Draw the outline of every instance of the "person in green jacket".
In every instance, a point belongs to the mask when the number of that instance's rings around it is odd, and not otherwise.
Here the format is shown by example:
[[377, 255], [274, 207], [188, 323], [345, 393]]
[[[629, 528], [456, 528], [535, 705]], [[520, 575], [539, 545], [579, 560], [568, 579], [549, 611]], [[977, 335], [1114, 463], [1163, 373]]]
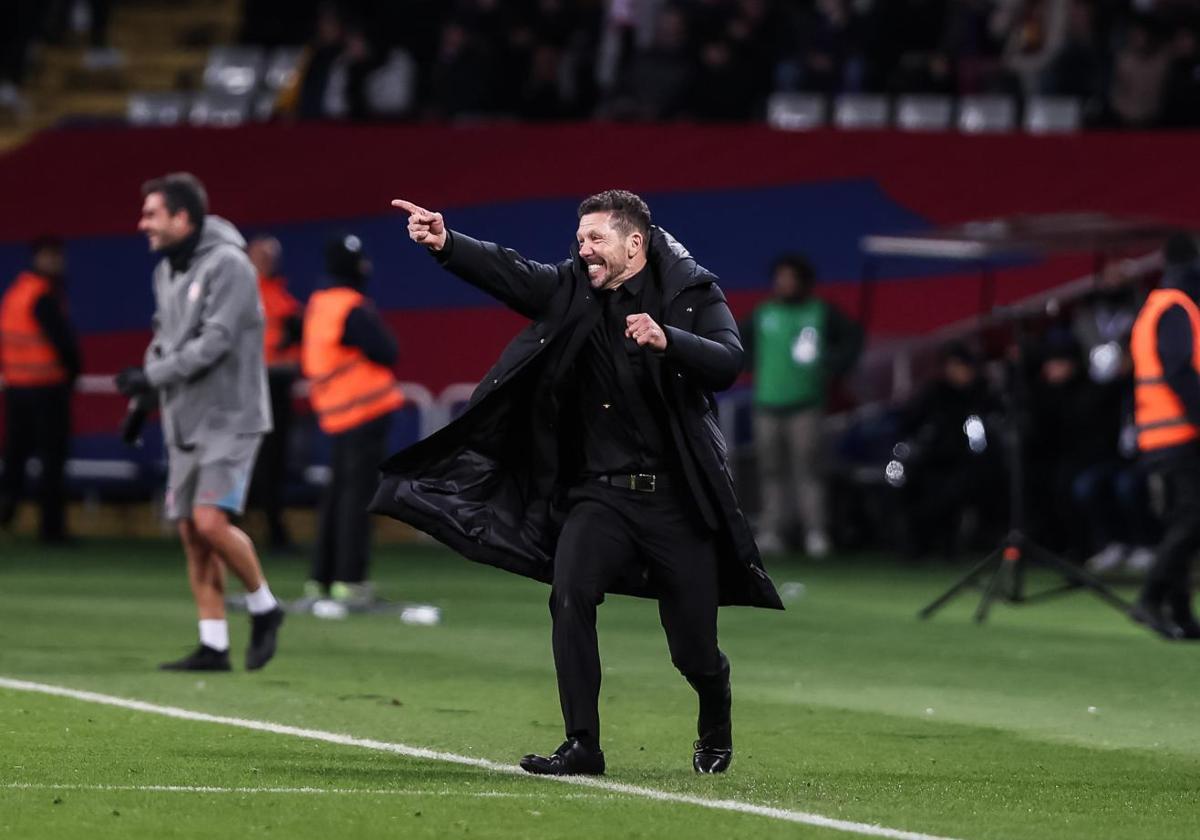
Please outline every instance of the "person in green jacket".
[[761, 552], [778, 552], [784, 550], [784, 537], [798, 507], [805, 534], [805, 550], [810, 556], [823, 557], [830, 551], [821, 458], [823, 416], [831, 382], [851, 370], [860, 355], [864, 337], [860, 326], [837, 308], [813, 295], [816, 276], [811, 263], [800, 254], [787, 254], [776, 259], [772, 271], [774, 296], [755, 309], [751, 323], [741, 330], [754, 381], [754, 434], [761, 486], [762, 508], [756, 537]]

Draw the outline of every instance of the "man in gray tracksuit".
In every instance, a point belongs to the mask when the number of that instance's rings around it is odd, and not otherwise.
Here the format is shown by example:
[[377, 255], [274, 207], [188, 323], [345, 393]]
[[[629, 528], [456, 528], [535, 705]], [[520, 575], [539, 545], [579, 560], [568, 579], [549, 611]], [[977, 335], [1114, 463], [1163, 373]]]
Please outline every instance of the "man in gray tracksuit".
[[255, 272], [244, 252], [245, 240], [228, 221], [207, 214], [207, 196], [199, 180], [186, 173], [175, 173], [147, 182], [143, 188], [144, 203], [139, 228], [147, 237], [151, 251], [163, 256], [153, 276], [156, 309], [153, 339], [146, 353], [144, 367], [126, 369], [117, 376], [117, 389], [139, 402], [159, 400], [168, 458], [167, 517], [177, 523], [188, 563], [189, 579], [199, 615], [200, 647], [183, 659], [160, 666], [166, 670], [230, 670], [224, 599], [224, 567], [228, 567], [245, 585], [253, 630], [246, 656], [247, 670], [262, 668], [274, 654], [283, 613], [268, 587], [252, 542], [229, 518], [243, 513], [249, 481], [260, 442], [272, 425], [263, 352], [264, 319]]

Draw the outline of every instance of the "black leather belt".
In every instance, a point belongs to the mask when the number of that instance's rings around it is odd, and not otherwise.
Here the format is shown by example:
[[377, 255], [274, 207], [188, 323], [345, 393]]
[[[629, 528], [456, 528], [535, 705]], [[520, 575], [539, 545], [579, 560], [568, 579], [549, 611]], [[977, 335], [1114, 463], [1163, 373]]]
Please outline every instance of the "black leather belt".
[[647, 493], [653, 493], [657, 491], [665, 490], [668, 484], [668, 476], [661, 474], [652, 474], [640, 473], [638, 474], [615, 474], [596, 476], [595, 480], [617, 488]]

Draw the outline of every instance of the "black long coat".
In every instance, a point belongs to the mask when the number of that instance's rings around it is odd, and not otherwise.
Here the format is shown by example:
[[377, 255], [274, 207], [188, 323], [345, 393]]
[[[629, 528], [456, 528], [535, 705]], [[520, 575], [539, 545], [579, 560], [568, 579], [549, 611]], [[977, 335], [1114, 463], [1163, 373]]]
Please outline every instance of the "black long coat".
[[[465, 412], [448, 426], [388, 459], [371, 510], [411, 524], [470, 559], [546, 582], [552, 581], [555, 546], [564, 515], [563, 495], [572, 478], [578, 439], [565, 423], [563, 390], [572, 364], [602, 312], [577, 251], [556, 266], [528, 261], [513, 251], [452, 232], [447, 249], [439, 257], [444, 267], [533, 321], [508, 346], [475, 391]], [[699, 265], [671, 235], [656, 227], [651, 232], [647, 250], [653, 278], [642, 303], [668, 334], [668, 350], [660, 354], [647, 350], [648, 368], [665, 402], [671, 434], [697, 509], [718, 540], [720, 603], [783, 609], [737, 501], [726, 465], [726, 447], [717, 422], [712, 392], [730, 387], [741, 371], [742, 351], [736, 325], [715, 276]], [[650, 597], [658, 595], [644, 574], [614, 586], [615, 592]]]

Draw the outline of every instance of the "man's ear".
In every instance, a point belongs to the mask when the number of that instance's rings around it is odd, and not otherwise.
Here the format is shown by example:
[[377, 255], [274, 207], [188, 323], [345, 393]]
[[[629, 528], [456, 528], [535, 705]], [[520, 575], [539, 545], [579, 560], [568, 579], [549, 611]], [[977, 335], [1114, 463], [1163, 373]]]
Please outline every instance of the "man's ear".
[[645, 242], [643, 234], [639, 231], [634, 231], [627, 239], [627, 256], [631, 258], [644, 251]]

